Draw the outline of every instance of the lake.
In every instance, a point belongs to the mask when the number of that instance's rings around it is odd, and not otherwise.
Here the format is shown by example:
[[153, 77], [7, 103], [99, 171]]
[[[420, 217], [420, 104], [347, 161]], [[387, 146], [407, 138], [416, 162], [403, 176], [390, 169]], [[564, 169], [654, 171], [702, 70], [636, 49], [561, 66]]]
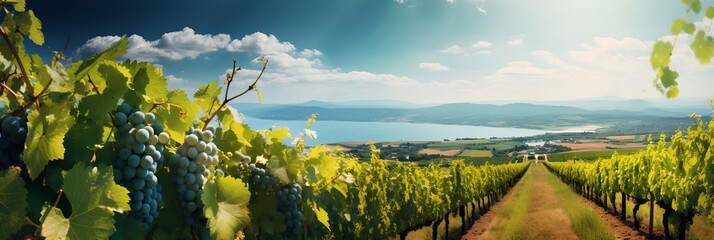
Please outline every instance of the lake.
[[[317, 140], [306, 139], [306, 144], [310, 146], [329, 143], [363, 141], [376, 141], [374, 142], [408, 140], [441, 141], [445, 139], [466, 138], [514, 137], [538, 135], [548, 132], [563, 132], [561, 131], [535, 130], [531, 129], [486, 127], [480, 126], [458, 125], [451, 125], [420, 123], [390, 122], [359, 122], [318, 120], [313, 125], [312, 129], [317, 132]], [[253, 129], [267, 129], [275, 125], [290, 128], [292, 136], [297, 136], [306, 126], [306, 121], [288, 120], [270, 120], [246, 117], [245, 122]]]

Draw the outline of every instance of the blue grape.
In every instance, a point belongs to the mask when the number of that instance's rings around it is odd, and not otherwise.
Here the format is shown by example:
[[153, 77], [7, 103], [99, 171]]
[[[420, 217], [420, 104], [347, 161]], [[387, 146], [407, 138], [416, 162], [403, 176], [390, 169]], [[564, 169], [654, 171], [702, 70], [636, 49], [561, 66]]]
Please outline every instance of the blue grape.
[[115, 177], [115, 181], [130, 190], [130, 202], [131, 210], [128, 215], [142, 220], [144, 227], [147, 228], [158, 216], [158, 209], [162, 204], [161, 186], [154, 173], [163, 159], [162, 152], [164, 148], [163, 143], [159, 143], [158, 129], [164, 130], [161, 124], [156, 123], [156, 116], [152, 113], [144, 113], [132, 108], [127, 104], [123, 102], [114, 113], [114, 123], [117, 128], [115, 135], [116, 143], [119, 150], [119, 159], [114, 163], [115, 171], [119, 177]]

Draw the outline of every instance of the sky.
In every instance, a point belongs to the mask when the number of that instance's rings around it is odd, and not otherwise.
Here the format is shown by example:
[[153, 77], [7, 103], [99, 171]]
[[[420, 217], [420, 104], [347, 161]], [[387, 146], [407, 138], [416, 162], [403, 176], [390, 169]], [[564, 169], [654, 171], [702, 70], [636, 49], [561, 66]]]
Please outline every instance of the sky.
[[[68, 62], [88, 57], [112, 45], [122, 36], [129, 37], [129, 48], [125, 57], [147, 61], [161, 66], [171, 88], [179, 88], [193, 93], [199, 84], [215, 80], [222, 83], [235, 58], [243, 69], [238, 75], [234, 91], [243, 90], [257, 75], [262, 64], [255, 60], [263, 55], [271, 61], [259, 85], [265, 103], [294, 103], [315, 100], [336, 102], [358, 100], [397, 100], [418, 103], [481, 102], [488, 101], [555, 101], [609, 97], [663, 100], [663, 96], [652, 87], [655, 73], [648, 64], [653, 43], [660, 39], [674, 40], [669, 30], [673, 19], [686, 16], [680, 1], [650, 0], [609, 0], [587, 1], [551, 0], [530, 1], [522, 0], [272, 0], [249, 1], [231, 0], [194, 1], [87, 1], [69, 0], [65, 1], [28, 1], [28, 5], [42, 21], [47, 44], [28, 48], [49, 58], [52, 50], [61, 50], [68, 38]], [[680, 34], [673, 55], [672, 67], [680, 73], [680, 100], [693, 99], [706, 100], [714, 97], [714, 64], [698, 64], [688, 47], [691, 37]], [[699, 16], [690, 16], [701, 27], [707, 27], [712, 23]], [[256, 102], [258, 97], [254, 94], [241, 98], [240, 102]]]

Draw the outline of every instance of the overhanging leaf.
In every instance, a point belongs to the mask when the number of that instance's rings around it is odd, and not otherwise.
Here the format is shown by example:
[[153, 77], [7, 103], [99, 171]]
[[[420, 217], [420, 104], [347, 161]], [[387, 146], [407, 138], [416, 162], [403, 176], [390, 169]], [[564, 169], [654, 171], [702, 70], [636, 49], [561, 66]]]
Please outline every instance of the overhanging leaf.
[[250, 224], [249, 211], [247, 207], [251, 194], [241, 180], [230, 177], [222, 177], [218, 177], [208, 182], [204, 186], [204, 193], [201, 198], [205, 206], [203, 210], [205, 216], [208, 220], [208, 225], [213, 239], [234, 239], [237, 232], [243, 229]]

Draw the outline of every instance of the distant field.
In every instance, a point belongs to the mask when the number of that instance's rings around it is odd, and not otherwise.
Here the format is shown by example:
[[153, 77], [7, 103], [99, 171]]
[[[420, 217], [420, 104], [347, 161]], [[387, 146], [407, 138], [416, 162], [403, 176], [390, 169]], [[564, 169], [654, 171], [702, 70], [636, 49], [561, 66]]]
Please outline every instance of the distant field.
[[643, 148], [631, 148], [627, 149], [611, 149], [599, 151], [575, 151], [559, 153], [551, 154], [548, 155], [548, 161], [564, 161], [577, 159], [586, 160], [595, 160], [602, 157], [610, 157], [616, 152], [621, 155], [627, 155], [639, 152]]
[[513, 157], [465, 157], [461, 158], [460, 156], [456, 158], [441, 158], [429, 160], [425, 160], [417, 161], [417, 165], [418, 164], [422, 166], [429, 165], [430, 163], [441, 164], [447, 164], [452, 161], [456, 159], [463, 159], [466, 164], [472, 164], [478, 166], [486, 164], [487, 162], [492, 165], [509, 163], [513, 161]]
[[437, 142], [429, 144], [428, 143], [428, 147], [433, 148], [444, 150], [447, 149], [454, 149], [477, 150], [490, 150], [494, 148], [498, 151], [512, 148], [518, 145], [522, 145], [525, 143], [512, 141], [497, 139], [477, 139], [475, 140], [465, 140], [451, 141]]
[[489, 150], [465, 150], [460, 154], [457, 156], [464, 157], [491, 157], [492, 155], [491, 151]]
[[454, 156], [458, 154], [461, 150], [457, 149], [449, 150], [443, 150], [428, 148], [427, 149], [423, 149], [418, 152], [422, 154], [433, 155], [452, 156]]
[[606, 139], [611, 140], [616, 140], [620, 141], [629, 140], [633, 140], [638, 136], [634, 135], [623, 135], [621, 136], [612, 136], [606, 137]]
[[[616, 144], [610, 143], [603, 141], [584, 141], [577, 143], [555, 143], [558, 145], [564, 146], [576, 151], [580, 150], [585, 151], [595, 151], [611, 149], [636, 148], [640, 148], [646, 146], [641, 143], [620, 143]], [[634, 135], [633, 138], [634, 140]]]

